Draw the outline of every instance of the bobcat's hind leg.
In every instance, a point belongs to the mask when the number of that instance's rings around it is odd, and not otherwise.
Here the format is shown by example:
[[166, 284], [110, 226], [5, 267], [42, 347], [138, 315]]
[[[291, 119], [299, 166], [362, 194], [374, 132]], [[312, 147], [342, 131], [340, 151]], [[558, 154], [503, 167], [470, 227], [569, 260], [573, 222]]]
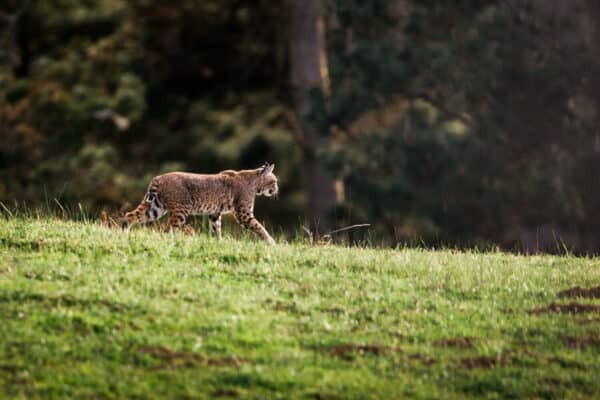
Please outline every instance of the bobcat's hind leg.
[[170, 211], [170, 215], [167, 224], [166, 230], [168, 231], [179, 230], [183, 230], [185, 233], [188, 228], [193, 230], [189, 224], [186, 228], [186, 221], [188, 213], [182, 210], [174, 210]]
[[150, 221], [154, 221], [162, 217], [165, 213], [165, 209], [158, 195], [155, 191], [149, 191], [145, 196], [141, 203], [133, 210], [125, 214], [121, 221], [121, 226], [124, 230], [136, 224], [143, 224]]
[[222, 238], [221, 229], [221, 215], [219, 214], [213, 214], [208, 216], [211, 224], [211, 230], [212, 234], [216, 236], [220, 239]]
[[182, 232], [187, 235], [192, 236], [195, 234], [195, 230], [194, 229], [191, 225], [187, 224], [182, 227]]
[[143, 224], [147, 222], [147, 218], [146, 214], [148, 209], [149, 209], [149, 205], [143, 200], [135, 209], [129, 212], [125, 213], [121, 220], [121, 226], [123, 230], [127, 229], [136, 224]]

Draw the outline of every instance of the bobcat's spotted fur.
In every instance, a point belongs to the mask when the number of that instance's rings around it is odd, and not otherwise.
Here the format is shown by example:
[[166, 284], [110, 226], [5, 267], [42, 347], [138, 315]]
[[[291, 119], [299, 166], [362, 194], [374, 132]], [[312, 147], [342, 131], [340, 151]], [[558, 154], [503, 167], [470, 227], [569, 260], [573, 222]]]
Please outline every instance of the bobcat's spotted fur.
[[125, 214], [121, 227], [126, 228], [137, 223], [141, 224], [161, 218], [164, 214], [169, 213], [167, 229], [192, 229], [184, 224], [188, 216], [202, 214], [208, 215], [211, 223], [212, 232], [221, 238], [221, 214], [232, 213], [235, 219], [244, 227], [250, 229], [271, 244], [275, 243], [267, 231], [256, 219], [253, 213], [255, 197], [259, 195], [270, 197], [278, 193], [277, 177], [273, 173], [274, 166], [267, 163], [259, 169], [237, 171], [229, 170], [214, 174], [199, 174], [180, 172], [169, 173], [155, 177], [150, 181], [146, 195], [136, 209]]

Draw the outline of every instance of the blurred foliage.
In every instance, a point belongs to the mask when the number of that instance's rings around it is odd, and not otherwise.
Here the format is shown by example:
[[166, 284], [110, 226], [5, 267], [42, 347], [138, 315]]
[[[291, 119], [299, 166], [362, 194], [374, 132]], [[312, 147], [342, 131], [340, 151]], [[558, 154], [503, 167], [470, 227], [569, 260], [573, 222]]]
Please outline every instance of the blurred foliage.
[[335, 127], [333, 150], [324, 155], [347, 187], [345, 207], [337, 210], [337, 217], [346, 219], [347, 223], [367, 221], [374, 223], [376, 232], [394, 242], [416, 237], [428, 243], [464, 245], [494, 243], [513, 249], [518, 244], [524, 250], [564, 251], [562, 246], [580, 251], [596, 252], [599, 244], [590, 234], [599, 228], [600, 216], [595, 210], [599, 193], [588, 184], [600, 164], [597, 131], [599, 100], [588, 97], [585, 91], [600, 64], [590, 36], [597, 32], [576, 28], [586, 17], [585, 1], [565, 13], [544, 13], [551, 5], [533, 1], [422, 1], [416, 2], [372, 1], [373, 8], [360, 1], [331, 0], [329, 11], [331, 18], [330, 60], [333, 92], [327, 110], [320, 117]]
[[32, 205], [58, 200], [66, 203], [81, 202], [96, 209], [139, 201], [151, 176], [174, 169], [207, 172], [233, 168], [253, 168], [265, 161], [275, 162], [282, 181], [282, 199], [270, 208], [270, 216], [298, 223], [304, 201], [296, 168], [300, 161], [299, 151], [288, 132], [282, 104], [271, 78], [282, 74], [285, 62], [278, 66], [271, 61], [279, 50], [278, 23], [256, 25], [262, 19], [275, 20], [281, 9], [265, 1], [247, 5], [237, 1], [183, 1], [59, 0], [51, 1], [14, 2], [3, 11], [6, 17], [21, 11], [18, 23], [3, 30], [14, 62], [3, 64], [0, 94], [4, 100], [0, 109], [0, 127], [3, 140], [0, 145], [0, 201], [11, 203], [16, 200]]
[[[323, 0], [331, 93], [315, 96], [312, 117], [332, 144], [320, 153], [345, 187], [345, 200], [334, 210], [336, 225], [364, 222], [373, 223], [372, 235], [393, 244], [414, 238], [430, 243], [463, 244], [495, 243], [513, 249], [515, 244], [552, 250], [558, 237], [574, 250], [587, 251], [598, 249], [600, 191], [591, 183], [600, 163], [600, 143], [597, 135], [600, 80], [600, 60], [595, 49], [600, 33], [593, 25], [594, 15], [600, 15], [592, 0], [575, 0], [572, 7], [561, 7], [559, 1], [521, 0], [499, 1], [467, 0]], [[304, 216], [305, 200], [301, 163], [302, 154], [286, 116], [289, 100], [285, 2], [224, 0], [74, 0], [30, 1], [6, 0], [0, 8], [0, 201], [7, 203], [81, 202], [96, 209], [139, 200], [151, 175], [176, 169], [204, 172], [254, 167], [267, 160], [276, 163], [282, 186], [282, 198], [265, 210], [268, 219], [289, 231], [296, 231]]]

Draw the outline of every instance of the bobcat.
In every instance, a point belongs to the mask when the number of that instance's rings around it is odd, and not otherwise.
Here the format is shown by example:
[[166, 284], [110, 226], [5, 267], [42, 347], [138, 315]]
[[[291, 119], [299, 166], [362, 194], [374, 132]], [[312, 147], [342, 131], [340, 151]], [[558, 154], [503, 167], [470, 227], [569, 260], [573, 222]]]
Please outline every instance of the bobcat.
[[144, 198], [137, 208], [125, 214], [122, 220], [123, 230], [137, 223], [142, 224], [160, 219], [166, 212], [170, 214], [167, 225], [167, 229], [182, 229], [191, 230], [190, 226], [185, 226], [186, 218], [190, 215], [206, 214], [210, 218], [212, 233], [221, 238], [221, 214], [232, 213], [235, 219], [244, 227], [250, 229], [270, 244], [276, 243], [266, 230], [255, 218], [253, 213], [255, 197], [261, 195], [270, 197], [278, 194], [278, 179], [273, 173], [275, 165], [265, 164], [257, 169], [236, 171], [230, 170], [223, 171], [217, 174], [199, 174], [180, 172], [174, 172], [154, 177], [150, 182]]

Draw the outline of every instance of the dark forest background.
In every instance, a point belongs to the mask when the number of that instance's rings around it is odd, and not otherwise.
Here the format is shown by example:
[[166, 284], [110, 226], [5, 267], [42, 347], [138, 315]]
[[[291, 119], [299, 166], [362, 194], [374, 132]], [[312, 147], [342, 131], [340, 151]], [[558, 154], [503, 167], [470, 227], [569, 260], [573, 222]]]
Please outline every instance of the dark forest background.
[[223, 169], [254, 168], [266, 161], [274, 162], [282, 187], [279, 201], [259, 200], [257, 215], [275, 230], [296, 234], [303, 224], [320, 233], [357, 223], [371, 223], [370, 229], [350, 232], [351, 240], [370, 239], [391, 245], [409, 242], [463, 246], [497, 245], [510, 250], [597, 252], [600, 247], [600, 128], [600, 3], [596, 0], [286, 0], [0, 0], [0, 202], [31, 207], [80, 203], [89, 210], [119, 209], [125, 202], [138, 203], [151, 176], [168, 171], [216, 172]]

